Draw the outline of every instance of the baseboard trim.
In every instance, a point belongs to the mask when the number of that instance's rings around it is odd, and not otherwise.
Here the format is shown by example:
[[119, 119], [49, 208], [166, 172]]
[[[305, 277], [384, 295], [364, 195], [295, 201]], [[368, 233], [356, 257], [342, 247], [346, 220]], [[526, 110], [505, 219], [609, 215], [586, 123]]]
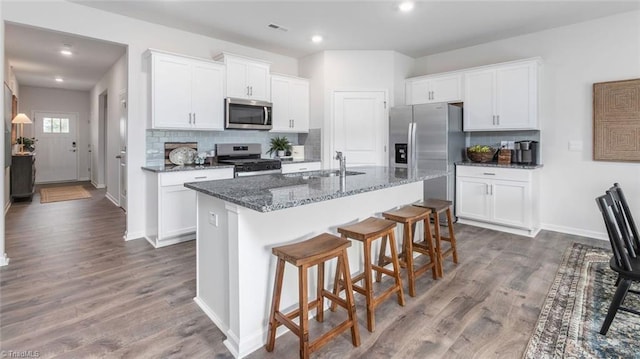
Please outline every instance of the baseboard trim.
[[531, 230], [515, 228], [494, 224], [472, 220], [460, 218], [459, 217], [457, 223], [459, 223], [484, 228], [509, 233], [533, 238], [540, 232], [541, 228], [536, 228]]
[[7, 253], [5, 253], [1, 256], [0, 257], [0, 267], [3, 266], [5, 266], [9, 264], [10, 259], [7, 255]]
[[104, 184], [98, 184], [92, 181], [91, 184], [97, 189], [101, 189], [106, 188], [106, 185]]
[[88, 181], [91, 179], [88, 177], [82, 177], [77, 179], [79, 180], [77, 181]]
[[4, 212], [5, 217], [7, 213], [11, 206], [11, 201], [9, 201], [5, 204], [4, 211]]
[[568, 234], [573, 235], [592, 238], [595, 239], [607, 241], [609, 240], [608, 235], [605, 233], [594, 231], [581, 229], [572, 227], [555, 225], [551, 224], [542, 224], [542, 229], [546, 230]]
[[213, 310], [198, 297], [197, 296], [193, 298], [194, 301], [200, 308], [209, 318], [222, 332], [226, 334], [228, 332], [229, 328], [214, 312]]
[[128, 241], [137, 239], [141, 239], [145, 238], [145, 236], [143, 232], [134, 232], [132, 233], [126, 232], [124, 236], [125, 241]]
[[119, 203], [116, 198], [114, 198], [111, 194], [107, 192], [105, 195], [105, 197], [111, 201], [115, 206], [119, 207]]

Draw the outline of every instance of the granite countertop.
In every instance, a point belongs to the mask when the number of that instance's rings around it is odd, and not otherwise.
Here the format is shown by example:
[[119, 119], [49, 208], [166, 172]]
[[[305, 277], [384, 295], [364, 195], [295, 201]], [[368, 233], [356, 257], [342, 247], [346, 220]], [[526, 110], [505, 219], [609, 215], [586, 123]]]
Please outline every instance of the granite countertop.
[[530, 165], [514, 163], [508, 164], [499, 164], [496, 162], [479, 162], [461, 161], [454, 164], [457, 165], [469, 166], [484, 167], [495, 167], [502, 168], [525, 169], [533, 169], [542, 168], [543, 166], [542, 164]]
[[406, 184], [447, 175], [447, 171], [427, 170], [406, 171], [408, 169], [381, 167], [350, 167], [347, 172], [358, 173], [346, 176], [343, 187], [339, 176], [327, 177], [321, 177], [317, 175], [335, 171], [314, 171], [289, 174], [278, 174], [244, 177], [232, 179], [191, 183], [186, 183], [185, 187], [261, 212], [267, 212], [305, 205]]
[[157, 173], [170, 172], [190, 171], [197, 170], [222, 169], [220, 168], [233, 168], [233, 165], [225, 164], [215, 164], [211, 165], [205, 164], [207, 165], [186, 165], [182, 166], [174, 165], [164, 165], [150, 166], [146, 166], [140, 167], [144, 170]]

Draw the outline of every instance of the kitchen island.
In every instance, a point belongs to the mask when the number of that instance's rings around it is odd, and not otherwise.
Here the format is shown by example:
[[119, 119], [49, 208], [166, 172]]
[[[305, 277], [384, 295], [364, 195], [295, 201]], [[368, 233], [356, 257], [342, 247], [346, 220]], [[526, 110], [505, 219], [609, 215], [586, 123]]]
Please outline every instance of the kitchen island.
[[[337, 227], [358, 221], [379, 213], [423, 198], [423, 181], [447, 175], [445, 171], [399, 169], [383, 167], [356, 167], [348, 169], [346, 177], [339, 177], [336, 171], [319, 171], [290, 174], [278, 174], [184, 184], [197, 192], [197, 293], [195, 301], [212, 320], [227, 336], [225, 344], [234, 356], [243, 357], [264, 345], [266, 339], [276, 261], [271, 252], [272, 247], [301, 241], [323, 232], [335, 233]], [[297, 272], [292, 266], [286, 266], [281, 303], [283, 312], [296, 306], [298, 299]], [[353, 273], [361, 270], [362, 247], [355, 243], [349, 250], [351, 269]], [[335, 260], [326, 265], [327, 274], [335, 270]], [[308, 283], [314, 283], [316, 275], [312, 269]], [[287, 327], [281, 326], [278, 333], [284, 332]], [[326, 275], [327, 282], [333, 275]]]

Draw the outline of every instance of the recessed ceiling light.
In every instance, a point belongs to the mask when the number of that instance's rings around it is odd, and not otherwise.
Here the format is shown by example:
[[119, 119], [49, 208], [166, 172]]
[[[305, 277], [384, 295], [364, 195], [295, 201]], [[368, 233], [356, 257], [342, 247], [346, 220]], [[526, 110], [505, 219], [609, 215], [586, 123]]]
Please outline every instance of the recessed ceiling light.
[[402, 1], [404, 2], [400, 3], [398, 7], [400, 11], [404, 12], [408, 12], [414, 9], [414, 3], [411, 1]]
[[63, 78], [59, 77], [57, 77], [56, 76], [55, 81], [60, 83], [64, 82]]
[[311, 39], [312, 42], [315, 43], [319, 43], [323, 41], [323, 37], [319, 35], [314, 35]]
[[66, 44], [65, 44], [61, 50], [60, 49], [60, 53], [66, 56], [71, 56], [73, 54], [71, 50], [71, 46]]

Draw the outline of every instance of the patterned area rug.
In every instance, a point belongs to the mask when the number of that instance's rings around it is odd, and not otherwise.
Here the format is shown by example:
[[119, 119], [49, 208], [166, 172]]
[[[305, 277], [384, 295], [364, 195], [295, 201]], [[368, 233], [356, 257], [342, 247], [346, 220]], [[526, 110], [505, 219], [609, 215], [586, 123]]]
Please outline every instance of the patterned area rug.
[[77, 185], [77, 186], [54, 187], [48, 188], [44, 188], [40, 189], [40, 195], [41, 203], [46, 203], [64, 201], [80, 199], [89, 198], [91, 197], [91, 194], [85, 189], [81, 186]]
[[[606, 336], [601, 336], [599, 332], [615, 290], [614, 284], [617, 276], [609, 267], [610, 251], [575, 243], [567, 251], [546, 299], [532, 337], [523, 356], [529, 358], [640, 358], [640, 316], [620, 311], [619, 310]], [[640, 299], [638, 295], [628, 294], [622, 306], [636, 309], [640, 308]], [[631, 289], [637, 289], [634, 284]]]

